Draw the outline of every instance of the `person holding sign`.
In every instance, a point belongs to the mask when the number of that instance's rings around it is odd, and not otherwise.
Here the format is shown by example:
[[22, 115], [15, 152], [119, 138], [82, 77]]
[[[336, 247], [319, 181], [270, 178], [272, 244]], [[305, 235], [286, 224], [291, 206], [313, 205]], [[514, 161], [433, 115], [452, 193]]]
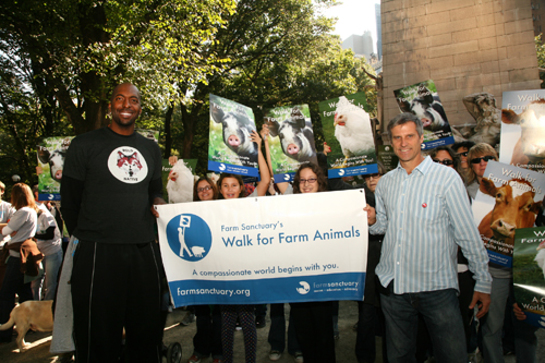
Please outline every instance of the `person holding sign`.
[[[233, 363], [234, 332], [238, 318], [242, 328], [244, 335], [245, 355], [247, 363], [256, 361], [257, 337], [255, 320], [254, 305], [221, 305], [222, 321], [222, 333], [223, 363]], [[244, 197], [244, 184], [240, 176], [234, 174], [222, 173], [217, 183], [220, 195], [220, 199], [234, 199]], [[254, 191], [249, 197], [260, 196], [264, 196], [268, 188], [271, 179], [268, 167], [262, 152], [261, 145], [262, 139], [257, 132], [253, 131], [251, 135], [252, 141], [257, 144], [258, 154], [258, 166], [261, 179], [258, 183]], [[265, 137], [267, 132], [265, 127], [261, 132], [262, 136]]]
[[164, 314], [161, 309], [163, 269], [155, 233], [157, 211], [151, 206], [166, 203], [162, 197], [161, 152], [157, 143], [135, 132], [135, 123], [142, 111], [140, 91], [131, 83], [124, 83], [114, 87], [109, 106], [112, 120], [109, 126], [80, 135], [73, 139], [66, 156], [61, 187], [62, 205], [61, 209], [70, 234], [78, 240], [73, 256], [73, 268], [70, 281], [74, 323], [76, 358], [78, 362], [103, 362], [117, 361], [121, 353], [123, 333], [125, 327], [127, 359], [132, 362], [161, 363], [162, 336], [164, 324]]
[[469, 308], [479, 305], [478, 318], [487, 313], [490, 302], [491, 278], [487, 268], [488, 258], [476, 226], [473, 221], [468, 198], [461, 179], [455, 170], [433, 162], [430, 157], [424, 158], [420, 151], [423, 140], [423, 126], [421, 120], [411, 113], [402, 113], [388, 123], [388, 135], [399, 161], [399, 166], [382, 177], [375, 190], [376, 208], [364, 207], [368, 215], [369, 230], [371, 234], [385, 234], [380, 261], [375, 271], [381, 285], [381, 302], [386, 322], [387, 351], [389, 362], [413, 361], [415, 355], [418, 320], [418, 313], [422, 314], [432, 338], [435, 357], [440, 362], [467, 362], [467, 356], [463, 326], [458, 302], [457, 257], [458, 245], [467, 258], [476, 283], [472, 302]]
[[[305, 363], [333, 363], [336, 361], [335, 354], [335, 344], [333, 324], [333, 301], [321, 301], [319, 302], [313, 302], [291, 303], [291, 311], [297, 339], [299, 343], [304, 359]], [[288, 183], [281, 183], [277, 184], [283, 194], [314, 193], [328, 190], [328, 180], [321, 168], [317, 165], [312, 163], [307, 163], [300, 166], [294, 178], [293, 187], [293, 191]]]

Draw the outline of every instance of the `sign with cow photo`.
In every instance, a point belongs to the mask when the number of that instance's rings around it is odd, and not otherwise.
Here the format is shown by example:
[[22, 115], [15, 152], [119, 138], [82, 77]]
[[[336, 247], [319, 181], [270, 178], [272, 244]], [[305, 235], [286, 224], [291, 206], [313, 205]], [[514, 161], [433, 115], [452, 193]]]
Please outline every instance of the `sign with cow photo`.
[[170, 164], [168, 159], [162, 159], [162, 173], [163, 191], [164, 199], [171, 203], [178, 203], [193, 202], [193, 190], [195, 178], [195, 172], [197, 163], [197, 159], [180, 159], [173, 165]]
[[41, 143], [37, 147], [37, 151], [38, 165], [37, 169], [38, 179], [38, 198], [40, 201], [55, 200], [60, 200], [60, 186], [65, 157], [67, 151], [73, 137], [50, 137], [43, 139]]
[[513, 262], [513, 279], [515, 299], [520, 308], [523, 310], [527, 317], [524, 321], [528, 323], [541, 328], [545, 328], [545, 227], [516, 229]]
[[447, 117], [433, 81], [430, 80], [422, 82], [393, 91], [401, 112], [413, 113], [422, 121], [424, 129], [424, 141], [421, 146], [422, 150], [426, 150], [438, 147], [444, 145], [449, 145], [454, 143], [454, 139]]
[[502, 105], [500, 149], [499, 156], [501, 162], [540, 172], [545, 174], [545, 89], [537, 90], [511, 91], [503, 93]]
[[343, 96], [318, 103], [323, 129], [324, 137], [329, 148], [327, 156], [329, 166], [328, 177], [333, 179], [342, 177], [378, 173], [374, 136], [369, 115], [366, 111], [368, 107], [364, 93], [358, 93], [351, 95]]
[[491, 266], [503, 269], [510, 269], [512, 265], [513, 250], [515, 231], [520, 228], [529, 228], [534, 226], [535, 220], [540, 210], [542, 201], [545, 195], [545, 175], [537, 172], [494, 161], [489, 161], [472, 207], [474, 218], [484, 244], [488, 252]]
[[251, 141], [251, 136], [252, 132], [256, 132], [255, 118], [252, 109], [234, 101], [210, 94], [210, 122], [209, 145], [209, 156], [208, 169], [212, 171], [257, 177], [259, 174], [257, 166], [258, 156], [257, 144]]
[[300, 165], [308, 162], [317, 163], [314, 135], [308, 105], [303, 105], [280, 107], [267, 110], [264, 117], [264, 122], [268, 125], [270, 138], [269, 143], [269, 149], [271, 157], [271, 165], [276, 183], [291, 181]]

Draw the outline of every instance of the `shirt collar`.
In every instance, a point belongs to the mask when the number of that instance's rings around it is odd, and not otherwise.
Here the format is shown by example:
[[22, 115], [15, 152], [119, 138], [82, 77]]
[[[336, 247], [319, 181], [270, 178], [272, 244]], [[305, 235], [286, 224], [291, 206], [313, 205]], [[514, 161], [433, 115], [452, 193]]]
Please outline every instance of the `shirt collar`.
[[[426, 156], [422, 162], [417, 166], [415, 168], [413, 171], [417, 170], [423, 175], [427, 174], [434, 163], [431, 158], [430, 156]], [[398, 163], [397, 170], [406, 170], [400, 165], [402, 164]]]

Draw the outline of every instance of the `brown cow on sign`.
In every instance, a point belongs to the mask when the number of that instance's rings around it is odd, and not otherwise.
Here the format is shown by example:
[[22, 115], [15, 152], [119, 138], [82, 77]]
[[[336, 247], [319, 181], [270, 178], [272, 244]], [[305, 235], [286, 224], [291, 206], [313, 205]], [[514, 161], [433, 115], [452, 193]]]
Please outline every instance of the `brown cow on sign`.
[[510, 164], [521, 167], [543, 172], [545, 165], [545, 99], [538, 99], [529, 104], [525, 110], [519, 116], [512, 110], [502, 109], [502, 122], [509, 124], [519, 124], [521, 127], [521, 137], [516, 144], [513, 150], [512, 158]]
[[[535, 193], [532, 189], [532, 184], [523, 179], [513, 179], [506, 184], [498, 187], [489, 179], [483, 178], [480, 184], [480, 189], [483, 193], [491, 196], [495, 198], [496, 202], [493, 208], [482, 220], [478, 228], [481, 235], [513, 246], [515, 229], [533, 227], [537, 215], [541, 207], [542, 201], [536, 202], [534, 200]], [[502, 251], [506, 254], [511, 254], [506, 251]]]

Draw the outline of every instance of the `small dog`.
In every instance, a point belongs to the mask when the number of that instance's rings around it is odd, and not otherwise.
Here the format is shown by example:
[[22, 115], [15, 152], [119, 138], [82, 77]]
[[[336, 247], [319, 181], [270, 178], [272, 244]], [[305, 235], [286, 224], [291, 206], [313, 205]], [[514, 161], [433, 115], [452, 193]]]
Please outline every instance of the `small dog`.
[[6, 330], [15, 325], [15, 329], [18, 334], [16, 341], [19, 348], [20, 352], [24, 352], [25, 346], [24, 338], [28, 330], [30, 329], [41, 332], [49, 332], [53, 330], [52, 300], [46, 301], [36, 301], [30, 300], [16, 306], [11, 312], [9, 321], [7, 323], [0, 325], [0, 330]]

